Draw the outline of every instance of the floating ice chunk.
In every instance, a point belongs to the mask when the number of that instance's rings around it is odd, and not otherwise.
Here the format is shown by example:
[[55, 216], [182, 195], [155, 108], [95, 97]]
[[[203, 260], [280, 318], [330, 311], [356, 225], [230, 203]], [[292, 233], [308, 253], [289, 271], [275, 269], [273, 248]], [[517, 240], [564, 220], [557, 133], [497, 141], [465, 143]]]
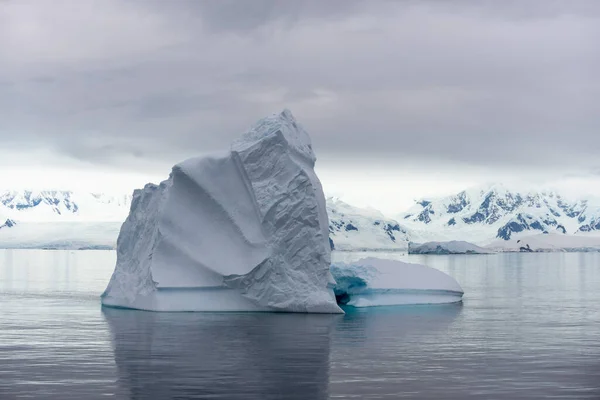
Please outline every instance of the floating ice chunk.
[[264, 119], [231, 145], [231, 152], [219, 156], [190, 159], [175, 166], [168, 180], [134, 192], [130, 213], [121, 230], [117, 244], [117, 266], [102, 299], [103, 305], [161, 311], [272, 311], [340, 313], [332, 290], [334, 282], [329, 269], [331, 252], [328, 237], [328, 220], [322, 187], [314, 171], [315, 159], [309, 136], [296, 121], [288, 110]]
[[357, 307], [396, 305], [453, 303], [461, 301], [464, 293], [459, 284], [450, 276], [438, 270], [423, 265], [406, 263], [394, 260], [371, 258], [366, 258], [350, 263], [334, 263], [330, 269], [337, 283], [333, 291], [339, 304]]
[[428, 242], [421, 244], [409, 243], [409, 254], [489, 254], [493, 252], [490, 250], [465, 241], [456, 241], [438, 242], [434, 241], [432, 242]]

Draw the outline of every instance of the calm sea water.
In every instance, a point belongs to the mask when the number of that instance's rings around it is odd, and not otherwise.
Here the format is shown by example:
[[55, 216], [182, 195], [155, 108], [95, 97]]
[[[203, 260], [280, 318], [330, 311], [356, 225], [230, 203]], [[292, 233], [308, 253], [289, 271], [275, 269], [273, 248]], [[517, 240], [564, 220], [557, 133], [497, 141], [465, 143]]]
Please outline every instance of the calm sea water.
[[[427, 264], [455, 276], [466, 291], [463, 305], [350, 309], [346, 315], [306, 315], [255, 313], [215, 314], [177, 313], [165, 314], [100, 308], [99, 296], [107, 283], [116, 259], [113, 251], [60, 251], [4, 250], [0, 252], [0, 398], [81, 399], [175, 399], [198, 398], [223, 399], [310, 399], [345, 398], [368, 399], [536, 399], [541, 398], [600, 399], [600, 253], [506, 254], [483, 256], [388, 256]], [[357, 258], [366, 254], [335, 254], [337, 258]]]

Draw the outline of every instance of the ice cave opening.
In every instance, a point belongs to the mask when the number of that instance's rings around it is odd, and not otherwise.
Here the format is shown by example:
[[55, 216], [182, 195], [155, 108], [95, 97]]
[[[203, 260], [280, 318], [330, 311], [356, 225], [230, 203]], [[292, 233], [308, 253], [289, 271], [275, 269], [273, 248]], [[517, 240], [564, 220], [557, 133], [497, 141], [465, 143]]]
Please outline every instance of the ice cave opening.
[[347, 305], [351, 301], [353, 293], [363, 291], [367, 289], [367, 281], [361, 277], [355, 276], [341, 276], [336, 279], [336, 285], [334, 288], [334, 292], [337, 304], [340, 305]]

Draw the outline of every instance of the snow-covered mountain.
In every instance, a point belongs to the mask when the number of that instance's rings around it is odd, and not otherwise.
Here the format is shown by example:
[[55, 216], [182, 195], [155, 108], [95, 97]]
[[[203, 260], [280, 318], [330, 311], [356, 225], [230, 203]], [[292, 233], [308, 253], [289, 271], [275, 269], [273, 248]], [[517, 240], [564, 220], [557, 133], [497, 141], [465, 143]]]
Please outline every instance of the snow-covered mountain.
[[[465, 241], [500, 250], [518, 250], [528, 244], [534, 249], [541, 250], [575, 249], [580, 248], [591, 249], [600, 248], [600, 201], [593, 199], [572, 199], [553, 191], [534, 191], [510, 190], [500, 184], [466, 190], [451, 196], [441, 198], [420, 200], [407, 212], [394, 219], [385, 216], [377, 210], [354, 207], [337, 198], [327, 198], [327, 210], [329, 218], [330, 244], [335, 250], [394, 250], [407, 251], [409, 243]], [[105, 248], [114, 247], [122, 223], [128, 215], [132, 195], [49, 190], [0, 191], [0, 248]]]
[[464, 240], [477, 243], [487, 244], [499, 239], [506, 241], [535, 234], [585, 235], [594, 232], [600, 233], [600, 201], [592, 199], [571, 199], [553, 191], [520, 191], [510, 190], [502, 185], [491, 185], [463, 191], [455, 195], [436, 199], [423, 199], [398, 219], [410, 230], [411, 241], [422, 242], [436, 240]]
[[346, 203], [337, 198], [329, 197], [327, 201], [327, 210], [329, 219], [330, 242], [332, 249], [341, 250], [408, 250], [408, 231], [396, 221], [386, 217], [377, 210], [357, 208]]

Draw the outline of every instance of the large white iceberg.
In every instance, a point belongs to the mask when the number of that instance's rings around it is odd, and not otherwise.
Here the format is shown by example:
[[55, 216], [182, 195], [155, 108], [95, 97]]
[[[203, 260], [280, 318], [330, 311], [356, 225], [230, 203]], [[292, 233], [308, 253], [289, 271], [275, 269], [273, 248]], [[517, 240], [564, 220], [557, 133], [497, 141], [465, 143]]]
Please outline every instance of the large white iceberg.
[[330, 249], [325, 199], [320, 182], [313, 169], [316, 161], [309, 136], [286, 109], [280, 114], [263, 119], [232, 145], [228, 153], [216, 156], [190, 159], [174, 166], [170, 178], [159, 185], [149, 184], [134, 193], [129, 216], [122, 226], [117, 243], [117, 261], [114, 273], [102, 298], [103, 305], [159, 311], [271, 311], [340, 313], [332, 288], [335, 283], [330, 272]]
[[389, 259], [382, 259], [369, 257], [350, 263], [334, 263], [330, 268], [337, 283], [334, 290], [339, 304], [357, 307], [434, 304], [453, 303], [460, 302], [464, 293], [460, 285], [450, 276], [433, 268], [418, 264], [412, 264]]

